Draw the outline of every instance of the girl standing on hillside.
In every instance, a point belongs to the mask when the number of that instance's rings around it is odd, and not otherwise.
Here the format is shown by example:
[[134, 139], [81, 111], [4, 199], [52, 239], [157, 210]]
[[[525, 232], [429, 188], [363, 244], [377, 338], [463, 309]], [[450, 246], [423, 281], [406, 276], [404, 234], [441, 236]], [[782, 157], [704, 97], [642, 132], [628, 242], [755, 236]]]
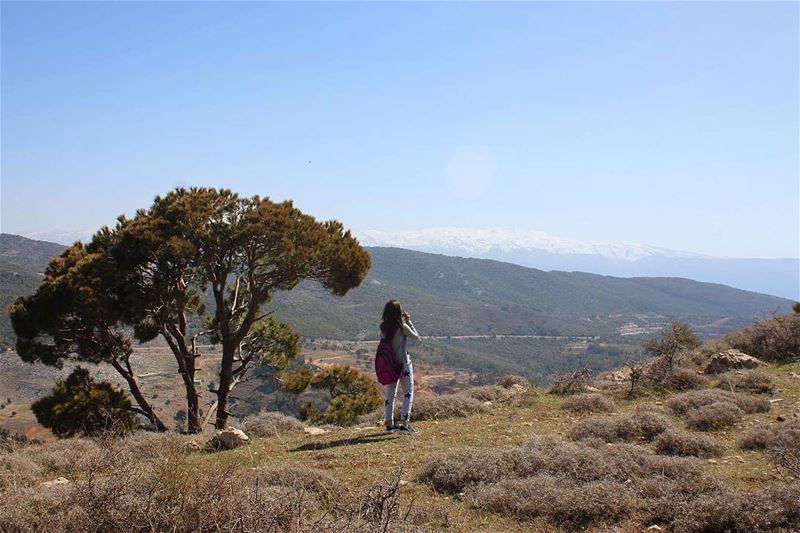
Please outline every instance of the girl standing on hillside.
[[[380, 326], [381, 339], [389, 340], [399, 363], [402, 363], [403, 368], [400, 380], [388, 385], [385, 403], [385, 423], [387, 432], [393, 432], [397, 431], [406, 434], [411, 434], [416, 432], [410, 424], [410, 418], [413, 401], [414, 387], [412, 362], [406, 348], [407, 337], [419, 340], [419, 336], [410, 318], [410, 314], [402, 309], [400, 302], [396, 300], [390, 300], [385, 305]], [[404, 394], [401, 412], [401, 420], [399, 424], [394, 424], [394, 413], [395, 397], [399, 381]]]

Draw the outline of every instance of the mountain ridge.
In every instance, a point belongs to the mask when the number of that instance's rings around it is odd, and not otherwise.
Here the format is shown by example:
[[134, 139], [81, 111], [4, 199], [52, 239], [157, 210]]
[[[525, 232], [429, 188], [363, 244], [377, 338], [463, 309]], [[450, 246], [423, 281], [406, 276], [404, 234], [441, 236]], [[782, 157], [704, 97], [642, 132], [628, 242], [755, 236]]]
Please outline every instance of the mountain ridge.
[[496, 260], [549, 271], [584, 272], [622, 277], [678, 277], [733, 286], [737, 288], [800, 300], [800, 258], [734, 258], [718, 257], [633, 243], [609, 243], [563, 238], [532, 230], [507, 230], [499, 228], [485, 229], [442, 227], [416, 231], [394, 232], [367, 230], [356, 234], [365, 246], [396, 247], [431, 253], [440, 253], [453, 256]]

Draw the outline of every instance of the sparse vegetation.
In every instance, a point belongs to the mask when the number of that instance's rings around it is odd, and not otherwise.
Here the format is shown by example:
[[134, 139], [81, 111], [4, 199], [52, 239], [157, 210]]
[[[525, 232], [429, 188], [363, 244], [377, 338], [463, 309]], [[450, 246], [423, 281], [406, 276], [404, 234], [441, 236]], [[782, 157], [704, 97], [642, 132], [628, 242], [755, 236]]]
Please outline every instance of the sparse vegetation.
[[772, 425], [760, 425], [748, 430], [741, 435], [738, 442], [740, 448], [748, 450], [759, 450], [767, 452], [776, 462], [791, 472], [800, 479], [800, 419]]
[[664, 432], [657, 437], [653, 444], [656, 453], [664, 455], [691, 456], [705, 458], [718, 456], [722, 454], [724, 450], [724, 445], [714, 438], [705, 435], [683, 431], [676, 429], [671, 429]]
[[575, 413], [590, 413], [609, 412], [614, 410], [614, 402], [602, 394], [593, 393], [591, 394], [579, 394], [566, 398], [562, 403], [562, 408]]
[[708, 389], [703, 390], [691, 391], [680, 394], [668, 400], [667, 404], [672, 411], [678, 415], [684, 415], [693, 410], [716, 403], [730, 403], [735, 405], [745, 413], [749, 414], [766, 412], [770, 410], [770, 405], [769, 401], [761, 397], [757, 397], [746, 394], [734, 394], [727, 391]]
[[765, 371], [758, 369], [752, 370], [735, 370], [724, 373], [718, 376], [717, 388], [733, 392], [742, 392], [756, 394], [772, 394], [775, 390], [775, 385], [772, 379]]
[[693, 429], [704, 431], [711, 431], [723, 429], [731, 426], [742, 420], [743, 414], [742, 410], [735, 404], [728, 402], [716, 402], [711, 404], [702, 406], [691, 410], [685, 416], [687, 426]]
[[462, 394], [447, 394], [449, 395], [421, 396], [415, 399], [415, 401], [412, 413], [412, 418], [416, 420], [436, 420], [452, 418], [461, 418], [470, 416], [475, 414], [488, 412], [489, 408], [482, 402], [466, 395]]
[[579, 440], [598, 439], [603, 442], [613, 442], [620, 441], [629, 442], [652, 441], [658, 436], [672, 427], [672, 421], [663, 414], [649, 410], [644, 410], [628, 414], [615, 416], [601, 416], [589, 418], [576, 423], [569, 432], [569, 438], [573, 440]]
[[302, 422], [293, 417], [277, 412], [262, 412], [256, 415], [248, 417], [243, 421], [243, 429], [249, 436], [263, 438], [275, 436], [280, 431], [302, 431], [305, 426]]
[[554, 377], [547, 393], [558, 395], [564, 395], [577, 394], [585, 392], [587, 386], [592, 376], [592, 371], [587, 368], [582, 368], [570, 373], [559, 375]]
[[781, 363], [800, 359], [800, 313], [795, 312], [783, 315], [776, 315], [770, 319], [761, 321], [749, 327], [730, 334], [724, 340], [732, 347], [763, 361]]

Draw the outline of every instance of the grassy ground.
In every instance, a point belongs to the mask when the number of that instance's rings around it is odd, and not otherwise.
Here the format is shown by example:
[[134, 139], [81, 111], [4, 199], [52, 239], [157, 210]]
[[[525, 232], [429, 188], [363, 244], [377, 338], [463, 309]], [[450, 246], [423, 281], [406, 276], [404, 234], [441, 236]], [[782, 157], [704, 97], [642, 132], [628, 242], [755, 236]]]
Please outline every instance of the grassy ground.
[[[469, 417], [418, 422], [416, 426], [420, 432], [414, 436], [388, 435], [379, 427], [363, 427], [339, 430], [315, 436], [297, 432], [286, 432], [269, 439], [256, 439], [246, 448], [213, 454], [198, 454], [193, 458], [203, 467], [212, 467], [222, 461], [235, 463], [241, 468], [250, 468], [269, 463], [298, 463], [327, 472], [351, 486], [366, 487], [402, 468], [406, 504], [438, 507], [458, 523], [457, 531], [556, 531], [553, 527], [541, 523], [521, 522], [494, 514], [471, 510], [456, 498], [440, 494], [414, 482], [415, 475], [431, 453], [468, 447], [489, 448], [520, 445], [536, 435], [565, 435], [575, 422], [592, 414], [573, 415], [562, 410], [562, 397], [540, 393], [529, 406], [515, 406], [496, 404], [490, 412]], [[800, 417], [800, 379], [791, 374], [800, 374], [800, 363], [773, 368], [768, 371], [778, 386], [770, 412], [746, 415], [743, 421], [732, 428], [708, 433], [724, 443], [725, 451], [721, 457], [704, 461], [704, 468], [739, 490], [762, 488], [774, 482], [785, 480], [788, 474], [775, 465], [763, 452], [738, 450], [735, 440], [742, 431], [757, 424]], [[663, 393], [633, 400], [618, 396], [614, 398], [616, 409], [612, 414], [630, 412], [645, 405], [663, 405], [673, 394]]]

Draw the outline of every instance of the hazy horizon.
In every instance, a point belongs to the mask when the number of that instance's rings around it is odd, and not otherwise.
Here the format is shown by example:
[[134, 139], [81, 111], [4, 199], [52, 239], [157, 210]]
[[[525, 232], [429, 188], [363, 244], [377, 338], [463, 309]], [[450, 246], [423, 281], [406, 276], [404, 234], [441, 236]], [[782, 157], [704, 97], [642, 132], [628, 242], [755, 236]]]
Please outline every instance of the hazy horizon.
[[357, 233], [369, 230], [407, 231], [446, 226], [534, 230], [581, 241], [640, 244], [718, 257], [793, 258], [800, 256], [800, 85], [798, 3], [445, 3], [441, 4], [119, 3], [2, 3], [2, 216], [2, 232], [27, 235], [91, 233], [177, 186], [212, 186], [294, 202], [318, 219], [338, 219]]

